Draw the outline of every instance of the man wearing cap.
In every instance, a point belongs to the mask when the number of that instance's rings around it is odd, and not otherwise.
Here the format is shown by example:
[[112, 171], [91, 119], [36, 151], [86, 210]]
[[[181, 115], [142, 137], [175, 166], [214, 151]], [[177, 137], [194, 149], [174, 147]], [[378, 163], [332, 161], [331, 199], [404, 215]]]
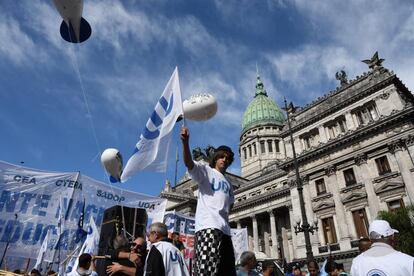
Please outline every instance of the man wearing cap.
[[399, 232], [396, 230], [391, 228], [388, 222], [384, 220], [374, 220], [369, 227], [369, 235], [372, 242], [371, 248], [357, 256], [352, 262], [351, 273], [352, 276], [362, 276], [373, 275], [386, 276], [390, 275], [395, 276], [414, 276], [414, 258], [408, 255], [393, 249], [394, 239], [394, 234]]
[[228, 218], [230, 209], [234, 201], [234, 197], [232, 185], [226, 178], [224, 174], [233, 161], [234, 155], [231, 149], [226, 146], [221, 146], [216, 149], [213, 157], [209, 165], [202, 162], [193, 161], [190, 151], [189, 142], [189, 131], [186, 127], [182, 127], [180, 136], [183, 144], [183, 156], [184, 162], [192, 179], [198, 183], [198, 196], [197, 207], [195, 217], [195, 253], [193, 274], [200, 276], [216, 276], [220, 275], [227, 276], [232, 276], [236, 275], [235, 264], [235, 260]]

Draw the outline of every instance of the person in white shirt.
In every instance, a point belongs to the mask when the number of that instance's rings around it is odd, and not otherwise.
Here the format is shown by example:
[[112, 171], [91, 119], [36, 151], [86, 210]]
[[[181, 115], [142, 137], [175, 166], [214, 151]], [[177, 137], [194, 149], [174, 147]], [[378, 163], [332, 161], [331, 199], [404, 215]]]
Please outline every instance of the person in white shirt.
[[95, 269], [94, 259], [91, 255], [87, 253], [84, 253], [79, 256], [78, 261], [78, 267], [73, 271], [67, 274], [67, 276], [98, 276], [98, 275]]
[[147, 234], [149, 242], [151, 243], [149, 252], [146, 259], [144, 269], [144, 276], [190, 276], [182, 254], [178, 248], [174, 246], [172, 242], [168, 241], [168, 234], [166, 225], [164, 223], [156, 222], [151, 225]]
[[190, 151], [189, 142], [189, 131], [185, 126], [181, 130], [181, 138], [183, 145], [183, 156], [184, 162], [192, 179], [198, 183], [198, 198], [195, 219], [195, 250], [193, 266], [193, 274], [199, 276], [235, 276], [236, 274], [234, 253], [228, 219], [230, 209], [234, 201], [233, 187], [224, 174], [233, 161], [235, 155], [230, 148], [226, 146], [221, 146], [216, 149], [209, 165], [202, 162], [193, 161]]
[[394, 234], [399, 232], [396, 230], [391, 228], [388, 222], [384, 220], [374, 220], [369, 227], [369, 236], [372, 242], [371, 248], [362, 253], [353, 260], [350, 274], [353, 276], [372, 276], [376, 275], [381, 276], [414, 276], [414, 259], [413, 257], [393, 249], [394, 241]]

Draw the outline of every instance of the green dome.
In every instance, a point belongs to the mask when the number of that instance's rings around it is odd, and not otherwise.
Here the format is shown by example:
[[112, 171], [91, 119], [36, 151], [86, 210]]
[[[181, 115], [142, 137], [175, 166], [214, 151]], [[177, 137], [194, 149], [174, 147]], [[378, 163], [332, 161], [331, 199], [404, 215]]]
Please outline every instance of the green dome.
[[242, 127], [242, 133], [251, 128], [261, 125], [266, 125], [270, 124], [283, 125], [285, 120], [284, 114], [274, 101], [268, 97], [267, 93], [261, 80], [259, 76], [257, 77], [256, 92], [253, 101], [249, 105], [246, 110], [243, 116]]

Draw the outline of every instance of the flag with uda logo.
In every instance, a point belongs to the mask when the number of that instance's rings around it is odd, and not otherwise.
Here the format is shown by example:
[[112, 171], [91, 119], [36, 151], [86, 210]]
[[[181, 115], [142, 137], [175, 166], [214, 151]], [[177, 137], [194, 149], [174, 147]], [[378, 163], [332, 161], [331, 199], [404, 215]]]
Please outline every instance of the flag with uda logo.
[[179, 116], [183, 114], [180, 86], [179, 85], [178, 69], [176, 67], [173, 73], [154, 109], [137, 143], [133, 154], [128, 161], [121, 176], [121, 182], [125, 182], [134, 174], [140, 171], [146, 170], [160, 172], [165, 172], [167, 165], [167, 159], [172, 130]]

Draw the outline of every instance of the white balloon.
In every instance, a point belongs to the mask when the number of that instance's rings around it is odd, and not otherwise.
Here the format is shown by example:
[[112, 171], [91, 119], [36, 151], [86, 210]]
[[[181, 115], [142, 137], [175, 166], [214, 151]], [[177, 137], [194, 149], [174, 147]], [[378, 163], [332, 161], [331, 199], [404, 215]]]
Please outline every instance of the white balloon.
[[122, 156], [118, 150], [113, 148], [108, 148], [102, 153], [101, 158], [101, 162], [108, 174], [114, 179], [119, 182], [122, 171], [123, 165]]
[[188, 99], [183, 102], [183, 106], [184, 116], [187, 119], [197, 121], [205, 121], [210, 119], [216, 114], [218, 107], [215, 97], [210, 94], [206, 93], [202, 93], [193, 95]]

